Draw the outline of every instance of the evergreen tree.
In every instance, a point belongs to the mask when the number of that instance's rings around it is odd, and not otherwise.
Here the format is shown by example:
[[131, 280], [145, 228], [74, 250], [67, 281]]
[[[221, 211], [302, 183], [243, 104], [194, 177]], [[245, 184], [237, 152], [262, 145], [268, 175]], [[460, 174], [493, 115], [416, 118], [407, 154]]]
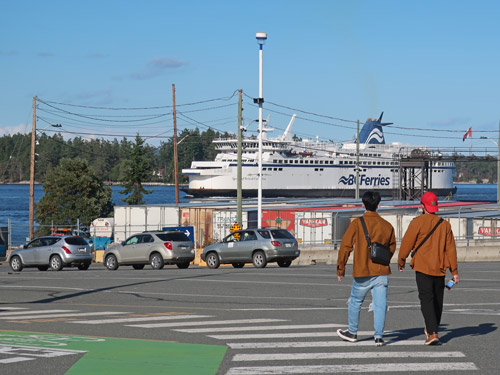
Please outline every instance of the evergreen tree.
[[96, 177], [93, 171], [85, 160], [78, 158], [73, 159], [63, 158], [57, 167], [52, 171], [48, 173], [43, 184], [44, 195], [36, 206], [36, 221], [42, 225], [65, 225], [70, 226], [76, 224], [78, 218], [82, 225], [89, 225], [95, 219], [101, 217], [108, 217], [113, 210], [112, 192], [110, 187], [105, 187], [100, 179]]
[[147, 194], [152, 193], [152, 190], [147, 190], [141, 185], [145, 181], [149, 181], [152, 176], [152, 165], [151, 150], [144, 146], [144, 141], [138, 134], [130, 152], [130, 155], [126, 162], [125, 171], [125, 176], [121, 184], [125, 189], [119, 192], [122, 194], [131, 194], [125, 198], [121, 198], [121, 200], [129, 205], [145, 204], [143, 198], [143, 194]]

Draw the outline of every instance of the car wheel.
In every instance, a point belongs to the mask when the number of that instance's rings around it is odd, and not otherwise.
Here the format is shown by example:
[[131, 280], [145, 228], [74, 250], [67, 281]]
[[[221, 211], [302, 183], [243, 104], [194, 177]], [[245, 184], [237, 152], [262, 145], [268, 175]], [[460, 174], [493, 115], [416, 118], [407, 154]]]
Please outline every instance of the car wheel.
[[239, 262], [241, 263], [232, 263], [232, 266], [235, 268], [243, 268], [245, 264], [246, 263]]
[[155, 253], [150, 256], [150, 263], [152, 268], [156, 270], [163, 269], [164, 265], [164, 261], [162, 257], [159, 253]]
[[288, 260], [278, 260], [277, 263], [279, 267], [289, 267], [291, 265], [292, 261]]
[[49, 267], [50, 266], [38, 266], [38, 268], [37, 266], [38, 270], [43, 271], [47, 271]]
[[19, 256], [15, 256], [10, 259], [10, 265], [11, 269], [15, 272], [19, 272], [22, 271], [23, 267], [22, 261], [21, 260]]
[[142, 270], [144, 268], [144, 264], [136, 264], [131, 266], [133, 267], [133, 268], [137, 270]]
[[50, 265], [50, 268], [54, 271], [58, 271], [62, 270], [63, 266], [63, 263], [61, 257], [58, 255], [52, 255], [49, 261]]
[[207, 266], [211, 269], [215, 269], [219, 267], [220, 265], [220, 260], [218, 254], [214, 252], [210, 252], [206, 257], [206, 262]]
[[112, 254], [109, 254], [105, 259], [105, 265], [108, 270], [113, 270], [111, 271], [118, 269], [119, 265], [116, 256]]
[[184, 262], [186, 263], [178, 263], [177, 266], [179, 269], [186, 269], [188, 268], [190, 264], [189, 262]]
[[89, 263], [85, 263], [83, 264], [79, 264], [78, 267], [79, 270], [87, 270], [90, 266], [90, 264]]
[[266, 267], [267, 263], [267, 260], [264, 252], [262, 251], [256, 251], [253, 255], [252, 261], [253, 259], [253, 265], [257, 268], [262, 268]]

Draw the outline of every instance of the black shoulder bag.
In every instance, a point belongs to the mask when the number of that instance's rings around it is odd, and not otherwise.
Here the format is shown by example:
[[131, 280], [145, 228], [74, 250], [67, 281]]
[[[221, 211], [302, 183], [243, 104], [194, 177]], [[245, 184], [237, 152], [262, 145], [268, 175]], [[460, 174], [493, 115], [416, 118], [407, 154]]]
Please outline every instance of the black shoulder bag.
[[372, 242], [368, 233], [366, 225], [363, 217], [360, 217], [360, 219], [368, 246], [370, 251], [370, 259], [375, 263], [383, 265], [389, 266], [392, 255], [389, 247], [383, 244], [376, 242]]
[[416, 249], [411, 252], [411, 257], [413, 258], [418, 249], [422, 246], [425, 241], [429, 238], [441, 223], [443, 220], [443, 218], [440, 218], [436, 225], [434, 227], [422, 241], [417, 247]]

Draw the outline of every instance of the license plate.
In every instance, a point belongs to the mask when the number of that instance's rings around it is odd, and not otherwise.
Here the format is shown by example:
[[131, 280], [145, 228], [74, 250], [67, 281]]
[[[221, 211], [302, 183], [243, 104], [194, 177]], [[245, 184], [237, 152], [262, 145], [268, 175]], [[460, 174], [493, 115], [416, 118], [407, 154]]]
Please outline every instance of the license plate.
[[288, 243], [287, 244], [286, 242], [285, 247], [292, 247], [292, 244]]
[[79, 248], [78, 251], [84, 253], [86, 252], [86, 248]]

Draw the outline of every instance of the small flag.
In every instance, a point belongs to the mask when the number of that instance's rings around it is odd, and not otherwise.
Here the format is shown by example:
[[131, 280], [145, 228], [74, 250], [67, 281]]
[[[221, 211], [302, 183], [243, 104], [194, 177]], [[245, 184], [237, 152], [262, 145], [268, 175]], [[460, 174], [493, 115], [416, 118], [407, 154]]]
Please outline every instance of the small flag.
[[463, 137], [463, 141], [465, 141], [466, 138], [472, 138], [472, 128], [470, 127], [466, 133], [465, 133]]

